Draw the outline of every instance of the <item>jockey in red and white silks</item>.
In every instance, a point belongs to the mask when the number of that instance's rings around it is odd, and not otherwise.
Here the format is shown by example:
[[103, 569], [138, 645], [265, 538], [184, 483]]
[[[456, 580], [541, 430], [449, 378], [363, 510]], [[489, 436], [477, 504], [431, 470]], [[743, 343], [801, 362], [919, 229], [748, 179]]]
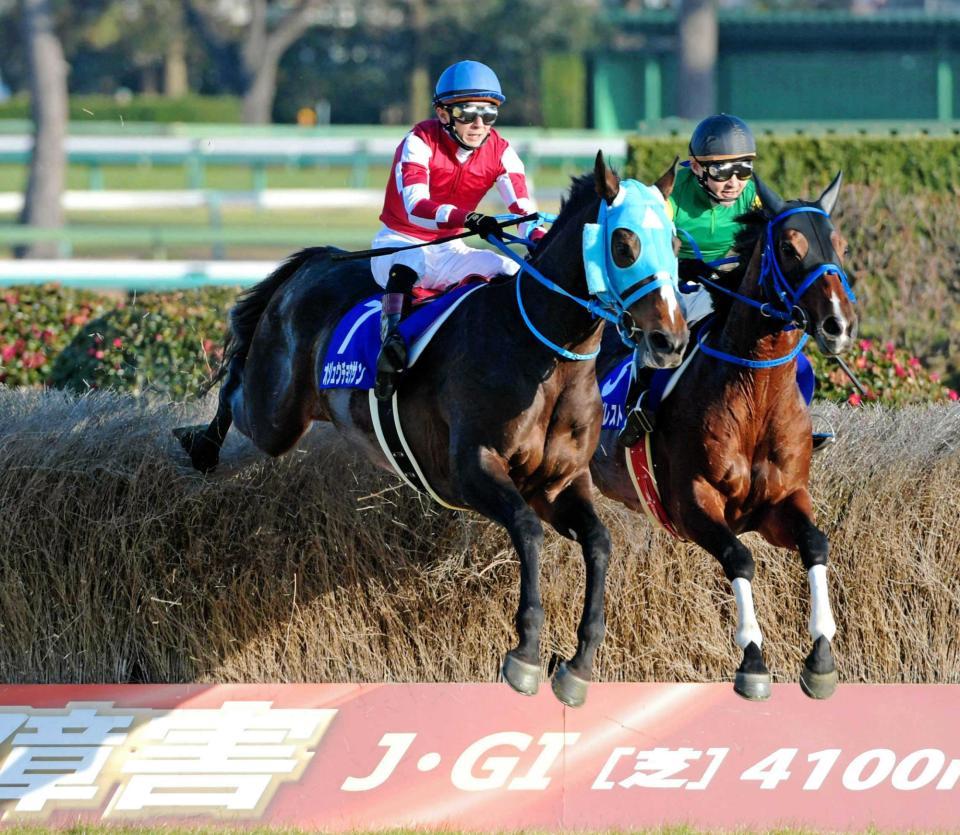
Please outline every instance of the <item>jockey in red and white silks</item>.
[[[371, 244], [376, 248], [429, 244], [370, 259], [373, 278], [386, 291], [381, 302], [381, 346], [374, 389], [375, 396], [383, 401], [392, 397], [398, 374], [405, 368], [408, 350], [397, 328], [413, 288], [443, 290], [474, 274], [490, 279], [499, 274], [515, 275], [520, 265], [500, 252], [471, 248], [461, 239], [434, 244], [428, 242], [459, 234], [466, 228], [484, 238], [502, 236], [498, 220], [475, 210], [490, 189], [495, 185], [510, 212], [522, 215], [534, 212], [521, 159], [511, 147], [492, 127], [505, 100], [495, 73], [486, 65], [473, 61], [461, 61], [445, 69], [437, 83], [433, 102], [436, 118], [416, 124], [396, 150], [380, 219], [384, 225]], [[536, 228], [528, 234], [534, 239], [544, 233]], [[521, 227], [521, 236], [529, 232]]]
[[[523, 163], [510, 144], [479, 115], [465, 124], [463, 114], [471, 115], [470, 105], [492, 105], [486, 118], [496, 119], [496, 108], [503, 99], [498, 86], [495, 90], [463, 91], [467, 99], [449, 95], [444, 99], [438, 82], [437, 104], [438, 118], [417, 123], [396, 150], [380, 219], [384, 225], [372, 242], [374, 248], [422, 243], [457, 234], [469, 225], [467, 218], [494, 185], [510, 213], [527, 214], [535, 210], [527, 185]], [[384, 288], [392, 265], [405, 264], [418, 274], [417, 286], [433, 289], [445, 288], [474, 273], [488, 278], [501, 273], [512, 275], [518, 270], [518, 264], [500, 253], [466, 246], [462, 239], [371, 259], [374, 279]], [[476, 62], [462, 62], [453, 69]]]

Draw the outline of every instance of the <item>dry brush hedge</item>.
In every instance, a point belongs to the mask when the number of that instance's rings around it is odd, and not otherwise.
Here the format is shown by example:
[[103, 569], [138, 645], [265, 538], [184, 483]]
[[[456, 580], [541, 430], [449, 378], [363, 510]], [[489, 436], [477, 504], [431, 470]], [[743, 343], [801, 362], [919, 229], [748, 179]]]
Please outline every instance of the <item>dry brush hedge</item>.
[[[511, 645], [518, 590], [517, 560], [504, 532], [472, 514], [438, 511], [349, 453], [330, 428], [317, 426], [296, 451], [278, 460], [263, 460], [237, 435], [228, 440], [222, 473], [206, 478], [189, 470], [168, 429], [201, 417], [196, 407], [147, 404], [130, 396], [99, 392], [81, 398], [64, 392], [0, 389], [0, 628], [0, 680], [8, 682], [493, 681], [503, 652]], [[841, 434], [839, 444], [815, 461], [813, 489], [819, 517], [833, 544], [831, 578], [839, 631], [836, 645], [843, 682], [960, 682], [960, 514], [955, 491], [960, 478], [960, 406], [943, 404], [898, 410], [822, 406]], [[738, 662], [731, 591], [714, 560], [694, 546], [672, 541], [617, 505], [600, 502], [616, 546], [608, 590], [608, 633], [596, 669], [600, 680], [714, 681], [724, 679]], [[798, 558], [746, 537], [759, 559], [755, 590], [767, 657], [776, 680], [795, 681], [806, 646], [807, 586]], [[578, 548], [548, 533], [542, 569], [546, 615], [544, 662], [555, 652], [570, 657], [581, 605], [583, 574]]]

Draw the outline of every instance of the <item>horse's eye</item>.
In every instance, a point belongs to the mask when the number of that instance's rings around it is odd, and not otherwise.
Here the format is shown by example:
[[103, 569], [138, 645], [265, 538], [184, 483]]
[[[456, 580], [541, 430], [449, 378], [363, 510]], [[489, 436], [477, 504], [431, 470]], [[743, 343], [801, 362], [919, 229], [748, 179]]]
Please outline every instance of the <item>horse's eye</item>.
[[794, 246], [790, 242], [783, 240], [780, 244], [780, 249], [781, 255], [785, 258], [794, 258], [799, 256]]
[[612, 235], [611, 250], [613, 260], [616, 265], [625, 269], [635, 263], [640, 254], [641, 248], [640, 240], [635, 233], [628, 229], [618, 227]]

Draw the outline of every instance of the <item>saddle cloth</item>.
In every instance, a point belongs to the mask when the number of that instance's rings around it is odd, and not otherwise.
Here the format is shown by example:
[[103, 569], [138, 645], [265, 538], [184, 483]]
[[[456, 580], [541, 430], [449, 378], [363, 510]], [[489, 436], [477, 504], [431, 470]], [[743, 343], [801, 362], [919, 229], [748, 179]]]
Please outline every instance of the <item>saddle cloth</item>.
[[[318, 371], [318, 387], [322, 389], [341, 388], [372, 389], [376, 371], [376, 362], [380, 347], [380, 315], [382, 293], [363, 300], [348, 311], [335, 328]], [[412, 366], [443, 323], [465, 298], [485, 285], [477, 282], [458, 286], [429, 302], [418, 306], [398, 326], [409, 348], [408, 366]]]

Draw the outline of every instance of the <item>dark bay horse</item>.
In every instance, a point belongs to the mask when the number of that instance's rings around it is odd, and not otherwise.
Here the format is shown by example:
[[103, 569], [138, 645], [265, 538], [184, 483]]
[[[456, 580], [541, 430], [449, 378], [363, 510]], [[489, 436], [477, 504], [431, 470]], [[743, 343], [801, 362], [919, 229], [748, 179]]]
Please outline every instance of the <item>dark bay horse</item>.
[[[763, 208], [750, 214], [735, 246], [743, 265], [732, 277], [733, 297], [714, 288], [715, 319], [685, 365], [686, 369], [660, 405], [654, 431], [629, 451], [617, 442], [616, 431], [605, 430], [591, 466], [596, 483], [604, 494], [644, 513], [646, 503], [639, 494], [659, 491], [664, 526], [716, 556], [732, 586], [738, 609], [736, 640], [744, 655], [733, 686], [742, 696], [758, 700], [769, 696], [770, 677], [761, 652], [762, 636], [754, 610], [751, 584], [754, 574], [754, 557], [736, 535], [756, 530], [773, 545], [798, 550], [808, 576], [812, 599], [809, 629], [814, 642], [799, 678], [805, 694], [826, 699], [836, 688], [837, 676], [831, 645], [836, 629], [829, 603], [826, 575], [828, 540], [815, 524], [808, 484], [811, 452], [811, 420], [796, 383], [796, 355], [809, 334], [825, 354], [836, 355], [850, 347], [857, 331], [854, 299], [841, 266], [847, 243], [828, 218], [838, 199], [840, 173], [816, 202], [784, 201], [760, 180], [756, 181]], [[621, 347], [605, 339], [597, 369], [602, 379], [625, 354]]]
[[[665, 172], [654, 188], [617, 177], [598, 153], [595, 171], [575, 181], [554, 225], [516, 278], [496, 280], [468, 296], [449, 318], [415, 364], [404, 373], [397, 397], [399, 417], [410, 448], [432, 490], [448, 505], [472, 509], [507, 528], [520, 559], [521, 598], [516, 618], [519, 644], [507, 653], [502, 670], [505, 680], [520, 693], [535, 694], [540, 680], [539, 639], [544, 616], [539, 585], [539, 555], [544, 535], [541, 519], [581, 545], [586, 569], [585, 601], [575, 656], [556, 670], [552, 686], [559, 700], [574, 706], [584, 701], [596, 651], [604, 632], [603, 594], [611, 541], [593, 506], [589, 461], [600, 435], [601, 411], [594, 366], [604, 325], [595, 298], [614, 297], [619, 331], [638, 340], [651, 366], [676, 366], [689, 336], [675, 295], [676, 259], [672, 249], [672, 226], [664, 211], [664, 198], [672, 190], [674, 167]], [[348, 308], [382, 291], [372, 281], [368, 261], [331, 261], [332, 248], [310, 248], [294, 255], [268, 278], [245, 293], [232, 311], [217, 415], [207, 428], [175, 430], [196, 468], [207, 471], [214, 467], [231, 422], [262, 451], [277, 457], [291, 449], [314, 420], [330, 421], [379, 466], [390, 468], [376, 438], [366, 390], [317, 388], [318, 370], [334, 328]], [[593, 246], [616, 265], [607, 287], [589, 286], [583, 238], [589, 229]], [[599, 221], [623, 208], [643, 220], [627, 227]], [[633, 267], [642, 268], [639, 280], [620, 281]]]

